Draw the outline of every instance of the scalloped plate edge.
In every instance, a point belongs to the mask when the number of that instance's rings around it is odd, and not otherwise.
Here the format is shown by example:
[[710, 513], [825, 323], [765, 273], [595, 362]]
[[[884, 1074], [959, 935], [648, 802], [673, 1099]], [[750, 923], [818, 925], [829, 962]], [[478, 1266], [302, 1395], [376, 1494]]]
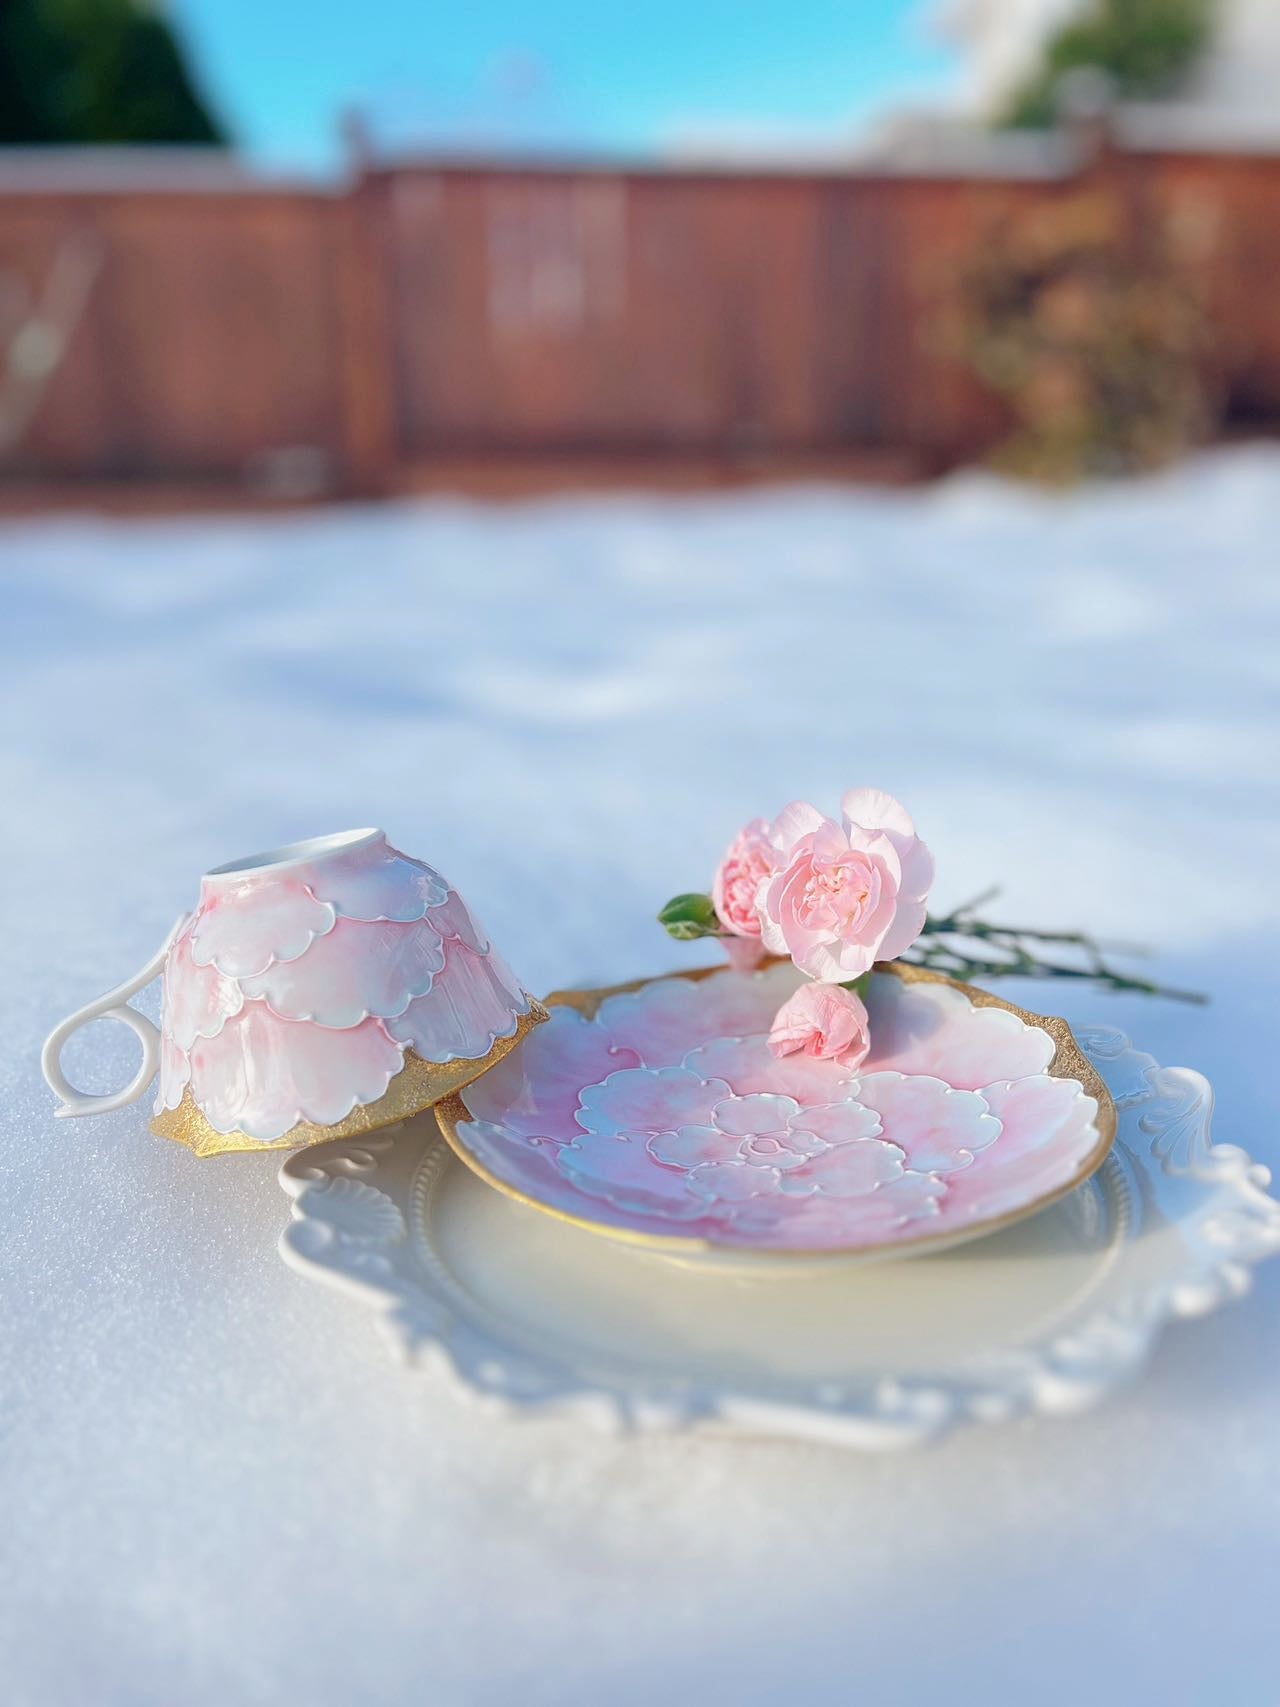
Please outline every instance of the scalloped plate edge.
[[[551, 1358], [533, 1360], [494, 1317], [489, 1321], [436, 1257], [425, 1266], [396, 1194], [422, 1195], [454, 1155], [441, 1138], [427, 1138], [408, 1179], [389, 1192], [372, 1183], [396, 1146], [393, 1128], [364, 1141], [320, 1145], [289, 1158], [279, 1172], [293, 1215], [279, 1242], [281, 1257], [295, 1270], [376, 1305], [392, 1345], [406, 1360], [437, 1368], [456, 1391], [487, 1409], [511, 1416], [542, 1414], [623, 1431], [698, 1428], [819, 1441], [862, 1449], [892, 1449], [933, 1442], [965, 1424], [1078, 1413], [1101, 1400], [1139, 1370], [1166, 1322], [1207, 1313], [1249, 1290], [1253, 1265], [1280, 1250], [1280, 1203], [1267, 1192], [1271, 1173], [1237, 1146], [1211, 1141], [1213, 1094], [1207, 1080], [1191, 1069], [1161, 1067], [1110, 1028], [1080, 1028], [1078, 1043], [1111, 1082], [1117, 1106], [1132, 1112], [1149, 1152], [1133, 1161], [1172, 1202], [1190, 1185], [1203, 1187], [1198, 1206], [1176, 1216], [1189, 1254], [1186, 1270], [1103, 1308], [1068, 1332], [1007, 1354], [980, 1374], [818, 1382], [806, 1401], [781, 1400], [690, 1382], [603, 1383]], [[367, 1186], [354, 1229], [341, 1204], [343, 1181]]]

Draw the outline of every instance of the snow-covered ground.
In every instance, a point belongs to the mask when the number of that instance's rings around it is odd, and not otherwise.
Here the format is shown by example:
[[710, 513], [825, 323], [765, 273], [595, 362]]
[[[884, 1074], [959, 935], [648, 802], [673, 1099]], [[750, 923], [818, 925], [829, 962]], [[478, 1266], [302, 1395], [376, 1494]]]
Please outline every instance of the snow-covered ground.
[[[287, 1675], [310, 1701], [414, 1700], [555, 1702], [607, 1692], [625, 1703], [710, 1672], [717, 1648], [747, 1703], [783, 1687], [778, 1628], [804, 1633], [802, 1670], [841, 1699], [916, 1700], [948, 1652], [964, 1658], [980, 1699], [1120, 1699], [1138, 1688], [1135, 1634], [1159, 1621], [1142, 1688], [1180, 1701], [1239, 1664], [1202, 1589], [1245, 1549], [1258, 1619], [1280, 1554], [1276, 1349], [1280, 1274], [1263, 1271], [1253, 1300], [1213, 1322], [1177, 1331], [1134, 1396], [1087, 1421], [970, 1437], [927, 1459], [868, 1464], [797, 1449], [572, 1440], [558, 1427], [479, 1420], [386, 1362], [362, 1313], [285, 1272], [273, 1251], [285, 1210], [270, 1157], [203, 1163], [148, 1136], [138, 1111], [56, 1127], [34, 1058], [50, 1023], [145, 961], [209, 864], [305, 834], [374, 822], [454, 877], [531, 988], [612, 979], [696, 961], [651, 922], [668, 893], [701, 884], [737, 824], [798, 794], [832, 805], [847, 784], [879, 784], [905, 799], [938, 857], [941, 905], [1002, 883], [999, 911], [1023, 923], [1080, 925], [1151, 946], [1153, 976], [1211, 992], [1209, 1010], [1023, 987], [1014, 998], [1120, 1024], [1160, 1058], [1202, 1067], [1219, 1088], [1219, 1135], [1280, 1161], [1275, 1129], [1275, 966], [1280, 954], [1280, 450], [1259, 447], [1208, 456], [1171, 475], [1059, 499], [964, 475], [923, 493], [789, 489], [728, 496], [566, 499], [502, 508], [443, 501], [281, 516], [153, 521], [62, 519], [0, 526], [0, 787], [4, 792], [0, 1258], [3, 1286], [0, 1634], [12, 1702], [278, 1700]], [[103, 1026], [69, 1057], [89, 1089], [123, 1076], [131, 1044]], [[884, 1627], [932, 1604], [928, 1643], [887, 1644]]]

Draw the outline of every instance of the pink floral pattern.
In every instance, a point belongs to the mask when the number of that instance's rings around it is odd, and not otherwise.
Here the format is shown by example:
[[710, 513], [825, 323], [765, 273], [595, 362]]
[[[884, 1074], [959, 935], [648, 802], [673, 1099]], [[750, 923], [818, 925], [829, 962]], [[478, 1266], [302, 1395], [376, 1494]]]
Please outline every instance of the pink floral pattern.
[[167, 963], [158, 1110], [177, 1108], [186, 1089], [212, 1127], [267, 1142], [281, 1138], [302, 1120], [329, 1126], [385, 1094], [410, 1048], [427, 1062], [484, 1058], [497, 1039], [512, 1036], [530, 1004], [513, 975], [490, 945], [458, 894], [433, 869], [393, 849], [379, 832], [312, 857], [207, 876], [198, 907], [171, 944]]
[[457, 1126], [457, 1138], [481, 1165], [503, 1182], [552, 1208], [616, 1228], [703, 1239], [716, 1245], [749, 1249], [839, 1250], [955, 1233], [1031, 1203], [1074, 1178], [1098, 1142], [1097, 1104], [1077, 1082], [1048, 1075], [1054, 1039], [1002, 1009], [977, 1007], [955, 988], [876, 973], [869, 994], [871, 1048], [859, 1067], [799, 1052], [778, 1060], [768, 1048], [773, 1015], [804, 981], [790, 964], [748, 974], [727, 970], [701, 982], [670, 978], [604, 1001], [591, 1021], [563, 1006], [513, 1054], [461, 1093], [469, 1117]]

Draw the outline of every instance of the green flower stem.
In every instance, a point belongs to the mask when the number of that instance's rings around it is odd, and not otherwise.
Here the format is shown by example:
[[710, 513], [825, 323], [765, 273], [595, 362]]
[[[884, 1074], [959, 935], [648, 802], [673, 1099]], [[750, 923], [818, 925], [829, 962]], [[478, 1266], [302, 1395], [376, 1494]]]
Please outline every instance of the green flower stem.
[[[1088, 983], [1113, 991], [1136, 993], [1195, 1003], [1207, 1002], [1205, 994], [1165, 986], [1117, 971], [1106, 958], [1102, 945], [1086, 933], [998, 925], [978, 917], [976, 911], [998, 892], [989, 891], [942, 917], [927, 917], [920, 937], [900, 959], [906, 964], [924, 967], [962, 981], [1017, 976], [1044, 980], [1065, 979]], [[709, 895], [694, 892], [673, 898], [658, 916], [670, 935], [683, 942], [707, 937], [723, 941], [732, 935], [721, 928]], [[1072, 951], [1074, 959], [1046, 958], [1041, 951], [1042, 944]], [[865, 998], [868, 974], [841, 985]], [[981, 945], [976, 953], [961, 945], [969, 942]]]
[[[1107, 960], [1102, 945], [1087, 933], [1045, 930], [996, 924], [976, 916], [976, 908], [992, 897], [986, 894], [944, 916], [927, 918], [920, 938], [900, 959], [963, 980], [1012, 976], [1083, 981], [1117, 992], [1137, 993], [1194, 1003], [1207, 1002], [1205, 994], [1170, 987], [1117, 971]], [[1038, 949], [1044, 943], [1076, 951], [1077, 960], [1048, 959]], [[986, 952], [974, 953], [958, 945], [966, 940], [979, 943]]]

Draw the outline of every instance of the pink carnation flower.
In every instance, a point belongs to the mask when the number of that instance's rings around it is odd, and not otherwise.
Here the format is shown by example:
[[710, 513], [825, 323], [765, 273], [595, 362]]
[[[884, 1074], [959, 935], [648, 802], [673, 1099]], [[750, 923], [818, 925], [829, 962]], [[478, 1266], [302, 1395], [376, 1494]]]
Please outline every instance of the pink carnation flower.
[[832, 1061], [849, 1068], [858, 1068], [870, 1050], [869, 1017], [865, 1005], [856, 993], [833, 984], [810, 983], [801, 986], [777, 1012], [769, 1037], [769, 1047], [777, 1057], [799, 1054]]
[[732, 963], [740, 970], [750, 970], [763, 957], [761, 905], [764, 889], [776, 863], [768, 820], [756, 819], [744, 827], [726, 853], [715, 875], [712, 894], [714, 906], [721, 924], [730, 935], [726, 945]]
[[882, 790], [856, 789], [845, 794], [839, 823], [804, 801], [787, 806], [771, 828], [773, 871], [759, 893], [761, 941], [768, 952], [788, 956], [811, 977], [835, 984], [860, 976], [875, 963], [900, 956], [918, 937], [925, 921], [927, 897], [935, 871], [931, 854], [916, 834], [913, 821], [899, 802]]

